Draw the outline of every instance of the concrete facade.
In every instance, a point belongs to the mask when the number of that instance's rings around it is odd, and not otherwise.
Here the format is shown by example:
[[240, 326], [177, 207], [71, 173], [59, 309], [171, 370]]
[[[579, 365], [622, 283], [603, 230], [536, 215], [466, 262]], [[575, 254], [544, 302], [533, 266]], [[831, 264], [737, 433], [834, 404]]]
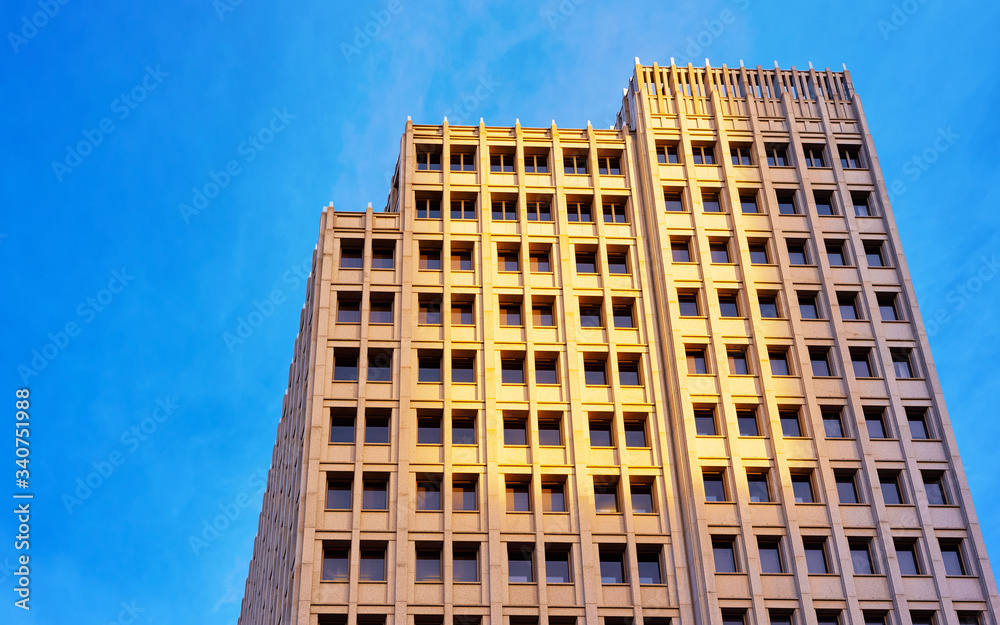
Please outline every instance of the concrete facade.
[[643, 66], [637, 62], [613, 130], [407, 124], [385, 210], [324, 212], [241, 615], [240, 624], [419, 623], [747, 623], [942, 625], [995, 624], [1000, 604], [870, 135], [848, 72]]

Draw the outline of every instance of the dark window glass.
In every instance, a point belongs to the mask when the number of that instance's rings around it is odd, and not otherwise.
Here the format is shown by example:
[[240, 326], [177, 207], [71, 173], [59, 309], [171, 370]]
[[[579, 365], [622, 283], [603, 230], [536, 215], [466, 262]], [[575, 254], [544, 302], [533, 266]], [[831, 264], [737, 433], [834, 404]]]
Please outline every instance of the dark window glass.
[[856, 540], [849, 543], [854, 574], [859, 575], [870, 575], [875, 573], [868, 540]]
[[504, 444], [508, 446], [523, 446], [528, 445], [526, 423], [524, 420], [518, 420], [504, 419]]
[[841, 504], [855, 504], [860, 503], [858, 491], [855, 481], [855, 475], [853, 474], [839, 474], [835, 476], [835, 480], [838, 493], [839, 500]]
[[624, 425], [626, 448], [644, 448], [649, 446], [646, 434], [646, 425], [645, 420], [627, 420]]
[[565, 584], [572, 583], [569, 546], [558, 546], [556, 547], [546, 547], [545, 552], [546, 583]]
[[540, 446], [563, 446], [561, 431], [561, 421], [558, 419], [540, 419], [538, 427], [538, 437]]
[[352, 482], [348, 479], [332, 479], [328, 481], [328, 488], [326, 504], [326, 509], [341, 510], [349, 510], [352, 506]]
[[417, 440], [418, 444], [438, 445], [442, 443], [441, 428], [441, 421], [440, 417], [418, 417]]
[[417, 485], [416, 509], [422, 511], [442, 511], [441, 484], [439, 475], [435, 480], [418, 480]]
[[601, 579], [601, 584], [625, 584], [624, 554], [621, 550], [601, 548], [599, 551], [599, 559]]
[[355, 441], [354, 427], [355, 423], [354, 417], [341, 417], [332, 417], [331, 424], [330, 443], [346, 443], [353, 444]]
[[[639, 580], [639, 584], [662, 584], [662, 579], [659, 549], [654, 550], [647, 548], [642, 548], [637, 551], [637, 564]], [[645, 620], [648, 624], [649, 617]]]
[[474, 511], [478, 509], [477, 500], [477, 485], [475, 481], [465, 480], [457, 480], [453, 482], [452, 493], [452, 504], [453, 510], [460, 511]]
[[751, 502], [760, 503], [771, 502], [767, 474], [765, 473], [754, 473], [747, 476], [750, 499]]
[[714, 539], [712, 540], [715, 569], [717, 573], [732, 573], [737, 572], [734, 544], [733, 539]]
[[634, 514], [651, 514], [655, 512], [653, 499], [652, 484], [647, 484], [633, 483], [631, 486], [631, 503]]
[[453, 418], [452, 423], [452, 442], [456, 445], [476, 445], [475, 419], [459, 418]]
[[828, 565], [825, 547], [825, 541], [814, 541], [810, 540], [804, 544], [807, 567], [809, 574], [826, 574], [830, 572]]
[[711, 502], [724, 502], [728, 501], [725, 485], [724, 475], [720, 473], [704, 473], [703, 477], [706, 496], [706, 501]]
[[566, 512], [564, 485], [561, 483], [542, 483], [543, 508], [545, 512]]
[[783, 560], [781, 556], [780, 539], [774, 539], [758, 538], [758, 549], [762, 573], [784, 573]]
[[534, 582], [533, 560], [533, 548], [529, 545], [508, 545], [508, 579], [509, 583], [530, 583]]
[[322, 577], [323, 581], [347, 581], [349, 578], [349, 549], [345, 548], [337, 548], [333, 549], [324, 549], [323, 573]]
[[384, 480], [368, 480], [366, 479], [363, 484], [363, 492], [362, 509], [367, 510], [384, 510], [388, 509], [388, 502], [387, 491], [388, 483]]
[[796, 503], [816, 503], [813, 492], [811, 476], [807, 474], [793, 474], [791, 477], [791, 482]]
[[694, 415], [697, 435], [704, 436], [713, 436], [717, 435], [717, 430], [714, 411], [709, 409], [695, 410]]
[[678, 298], [679, 314], [683, 317], [696, 317], [701, 315], [697, 295], [692, 293], [679, 293]]
[[595, 501], [595, 508], [597, 513], [617, 513], [620, 511], [617, 497], [617, 483], [594, 483]]
[[530, 497], [530, 483], [526, 482], [512, 482], [508, 481], [506, 485], [507, 512], [531, 512]]
[[799, 437], [803, 436], [800, 422], [798, 410], [780, 410], [779, 417], [781, 423], [782, 433], [784, 437]]
[[453, 549], [453, 563], [452, 567], [453, 579], [456, 582], [479, 582], [479, 577], [478, 548], [459, 546], [456, 545]]

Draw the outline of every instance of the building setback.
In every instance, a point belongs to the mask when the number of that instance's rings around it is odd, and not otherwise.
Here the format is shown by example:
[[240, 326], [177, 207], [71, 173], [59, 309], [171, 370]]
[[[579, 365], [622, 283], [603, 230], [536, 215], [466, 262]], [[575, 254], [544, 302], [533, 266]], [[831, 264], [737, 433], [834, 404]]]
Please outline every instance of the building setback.
[[241, 613], [240, 625], [485, 623], [596, 624], [996, 625], [1000, 603], [869, 130], [848, 72], [640, 65], [638, 59], [613, 130], [571, 129], [406, 124], [391, 190], [383, 212], [324, 211]]

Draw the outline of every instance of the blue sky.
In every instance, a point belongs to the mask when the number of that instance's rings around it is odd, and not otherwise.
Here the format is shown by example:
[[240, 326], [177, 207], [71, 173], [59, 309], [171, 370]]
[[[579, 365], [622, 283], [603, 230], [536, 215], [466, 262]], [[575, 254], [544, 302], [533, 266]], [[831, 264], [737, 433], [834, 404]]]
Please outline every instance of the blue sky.
[[[996, 4], [873, 1], [832, 8], [826, 3], [715, 2], [602, 4], [592, 0], [491, 3], [362, 3], [191, 2], [94, 4], [8, 1], [0, 10], [0, 86], [2, 157], [0, 225], [2, 380], [9, 422], [25, 365], [40, 370], [27, 381], [32, 393], [32, 611], [12, 608], [13, 515], [0, 517], [0, 621], [11, 623], [126, 622], [135, 610], [137, 623], [235, 623], [257, 524], [263, 474], [269, 465], [304, 289], [322, 206], [351, 210], [384, 203], [407, 114], [419, 123], [478, 123], [535, 126], [607, 127], [613, 122], [636, 55], [645, 63], [683, 61], [774, 66], [849, 68], [863, 101], [887, 182], [899, 182], [893, 206], [922, 311], [928, 320], [934, 356], [989, 549], [1000, 555], [1000, 473], [995, 469], [1000, 350], [996, 311], [1000, 306], [997, 159], [982, 156], [996, 152], [999, 80]], [[13, 441], [0, 444], [0, 498], [13, 493]], [[223, 337], [256, 309], [266, 318], [242, 343], [227, 345]], [[234, 518], [228, 528], [193, 548], [190, 539], [223, 510]]]

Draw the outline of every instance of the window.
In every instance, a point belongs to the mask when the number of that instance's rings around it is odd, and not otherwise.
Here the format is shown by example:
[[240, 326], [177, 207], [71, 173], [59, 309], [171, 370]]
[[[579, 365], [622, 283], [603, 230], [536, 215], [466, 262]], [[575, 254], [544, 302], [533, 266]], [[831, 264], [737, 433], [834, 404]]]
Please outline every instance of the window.
[[818, 301], [818, 295], [814, 292], [798, 292], [797, 296], [798, 300], [800, 314], [803, 319], [821, 319], [820, 309]]
[[714, 145], [708, 144], [710, 145], [698, 145], [692, 146], [693, 158], [693, 162], [696, 164], [715, 165]]
[[362, 505], [362, 510], [388, 510], [388, 498], [387, 494], [388, 486], [388, 478], [384, 477], [365, 475], [363, 482]]
[[474, 268], [471, 248], [460, 248], [453, 244], [451, 252], [451, 267], [452, 271], [473, 271]]
[[584, 175], [588, 173], [587, 164], [587, 155], [572, 155], [568, 156], [564, 156], [564, 174], [579, 174]]
[[519, 262], [520, 258], [520, 254], [518, 249], [498, 249], [498, 271], [503, 272], [516, 272], [520, 271], [520, 266]]
[[756, 410], [750, 409], [737, 410], [737, 422], [740, 436], [749, 437], [755, 437], [760, 436], [759, 424], [757, 417]]
[[875, 570], [870, 548], [870, 539], [853, 539], [849, 541], [849, 545], [854, 573], [856, 575], [870, 575], [875, 574]]
[[922, 474], [928, 505], [937, 506], [949, 505], [950, 502], [945, 488], [943, 474], [937, 473], [924, 472]]
[[596, 256], [596, 252], [578, 250], [576, 253], [576, 269], [578, 274], [593, 274], [597, 273]]
[[476, 202], [475, 198], [455, 198], [453, 194], [450, 207], [450, 217], [454, 220], [476, 220]]
[[639, 359], [619, 357], [619, 384], [622, 386], [641, 386], [641, 381], [640, 364]]
[[821, 216], [831, 216], [836, 215], [836, 212], [833, 201], [832, 193], [828, 191], [814, 191], [814, 198], [817, 210], [817, 214]]
[[567, 218], [569, 222], [579, 222], [588, 223], [593, 222], [592, 207], [592, 203], [588, 201], [567, 201]]
[[474, 325], [475, 321], [474, 316], [474, 302], [467, 300], [461, 300], [457, 299], [453, 296], [451, 307], [451, 323], [454, 325]]
[[518, 217], [517, 212], [517, 200], [494, 200], [491, 205], [492, 221], [517, 221]]
[[535, 361], [536, 383], [540, 385], [558, 385], [559, 381], [557, 359], [555, 356], [549, 357], [541, 357], [536, 353]]
[[585, 384], [589, 386], [604, 386], [608, 384], [606, 370], [606, 363], [604, 359], [600, 360], [586, 359], [584, 362]]
[[570, 545], [558, 544], [560, 545], [546, 545], [545, 550], [545, 561], [546, 583], [561, 584], [568, 584], [572, 582], [570, 559]]
[[330, 443], [341, 444], [353, 444], [355, 441], [355, 408], [339, 409], [333, 408], [331, 414]]
[[416, 509], [420, 511], [438, 511], [442, 510], [441, 484], [441, 475], [431, 475], [429, 476], [418, 476], [417, 483], [417, 488]]
[[541, 174], [548, 173], [548, 152], [546, 151], [538, 153], [527, 153], [527, 149], [524, 159], [526, 173], [534, 173]]
[[340, 268], [345, 269], [359, 269], [363, 268], [363, 242], [358, 242], [341, 241], [341, 253]]
[[475, 478], [459, 479], [457, 475], [453, 480], [452, 493], [452, 508], [456, 511], [476, 511], [478, 508], [477, 495], [477, 482]]
[[525, 384], [524, 369], [524, 357], [520, 356], [513, 358], [501, 358], [501, 379], [503, 384]]
[[355, 350], [339, 349], [335, 349], [334, 358], [334, 381], [358, 381], [358, 355]]
[[904, 505], [907, 503], [904, 496], [900, 481], [900, 476], [899, 472], [880, 472], [879, 475], [880, 488], [885, 505]]
[[714, 472], [704, 471], [703, 477], [706, 499], [707, 502], [729, 502], [726, 489], [724, 473], [720, 472]]
[[891, 266], [887, 262], [883, 250], [883, 246], [882, 242], [876, 241], [865, 241], [863, 244], [867, 261], [869, 267], [886, 267]]
[[846, 438], [842, 417], [843, 409], [840, 407], [825, 407], [820, 409], [824, 426], [824, 430], [826, 438]]
[[980, 613], [976, 612], [958, 612], [958, 625], [982, 625]]
[[627, 208], [625, 202], [605, 202], [602, 207], [603, 219], [605, 223], [629, 223]]
[[714, 561], [716, 573], [734, 573], [738, 571], [735, 554], [735, 542], [733, 538], [729, 537], [714, 537], [712, 541]]
[[458, 582], [478, 582], [480, 578], [479, 573], [479, 564], [478, 560], [479, 552], [479, 545], [462, 543], [453, 543], [453, 563], [452, 567], [453, 581]]
[[723, 264], [731, 263], [728, 246], [728, 241], [712, 241], [709, 246], [710, 252], [711, 262]]
[[342, 292], [337, 294], [337, 323], [360, 323], [361, 319], [361, 300], [359, 294]]
[[821, 168], [826, 167], [824, 156], [824, 151], [825, 147], [821, 145], [807, 145], [803, 147], [805, 161], [807, 168]]
[[817, 503], [813, 491], [812, 478], [811, 473], [796, 473], [791, 475], [791, 482], [796, 503]]
[[924, 408], [907, 408], [906, 412], [911, 438], [915, 440], [926, 440], [931, 438], [926, 416], [927, 410]]
[[442, 304], [440, 298], [436, 296], [430, 296], [421, 294], [418, 298], [418, 324], [423, 325], [440, 325], [442, 322], [442, 311], [441, 313]]
[[722, 621], [723, 625], [746, 625], [745, 613], [744, 611], [724, 610], [722, 613]]
[[598, 415], [591, 415], [589, 421], [590, 447], [614, 447], [613, 436], [613, 427], [611, 419], [607, 417]]
[[630, 485], [632, 510], [633, 514], [655, 514], [653, 490], [653, 485], [649, 482], [638, 482], [633, 479]]
[[741, 317], [737, 294], [733, 293], [720, 293], [719, 296], [720, 316], [725, 318], [726, 317], [732, 318]]
[[635, 321], [633, 310], [633, 304], [631, 300], [620, 300], [628, 303], [613, 303], [612, 311], [615, 328], [628, 329], [637, 327]]
[[421, 244], [420, 249], [419, 269], [423, 270], [438, 271], [442, 270], [441, 252], [440, 248]]
[[441, 371], [441, 358], [440, 354], [433, 354], [422, 349], [418, 354], [418, 382], [442, 382]]
[[767, 472], [748, 472], [747, 477], [750, 497], [750, 501], [754, 503], [766, 503], [771, 502]]
[[475, 153], [474, 149], [467, 152], [459, 151], [454, 147], [450, 157], [451, 171], [456, 171], [475, 172]]
[[787, 155], [787, 145], [769, 145], [765, 147], [768, 166], [773, 167], [785, 167], [789, 166]]
[[801, 240], [786, 240], [787, 257], [790, 265], [809, 265], [809, 259], [806, 246], [806, 242]]
[[368, 354], [367, 376], [368, 382], [390, 382], [392, 378], [392, 362], [393, 354], [392, 350], [376, 349], [369, 349]]
[[750, 166], [753, 164], [752, 159], [752, 149], [750, 145], [731, 145], [731, 150], [732, 165], [737, 166]]
[[678, 148], [676, 144], [670, 145], [661, 145], [657, 146], [657, 159], [659, 163], [670, 164], [675, 164], [679, 163], [679, 155]]
[[828, 347], [810, 347], [809, 352], [813, 375], [817, 377], [829, 377], [833, 376], [833, 370], [830, 361], [830, 351]]
[[704, 348], [700, 347], [696, 348], [690, 348], [686, 350], [686, 355], [688, 370], [688, 374], [707, 374], [708, 370], [707, 361]]
[[463, 416], [453, 413], [451, 427], [453, 445], [477, 445], [476, 437], [475, 416]]
[[490, 171], [497, 173], [514, 173], [514, 154], [500, 152], [502, 153], [494, 153], [490, 155]]
[[793, 409], [779, 409], [779, 418], [783, 436], [787, 438], [802, 437], [803, 434], [799, 417], [799, 410], [795, 408]]
[[875, 377], [875, 373], [871, 359], [871, 348], [850, 348], [850, 356], [851, 356], [853, 371], [856, 378], [868, 378]]
[[672, 261], [676, 263], [687, 263], [692, 261], [689, 238], [684, 238], [682, 239], [671, 239], [670, 244], [672, 257]]
[[600, 175], [621, 175], [621, 171], [620, 160], [618, 156], [598, 156], [598, 169]]
[[769, 625], [793, 625], [793, 612], [786, 610], [768, 610], [768, 617]]
[[697, 292], [684, 292], [678, 291], [678, 298], [679, 315], [682, 317], [696, 317], [701, 315]]
[[865, 625], [886, 625], [886, 617], [885, 613], [880, 613], [864, 612], [864, 621]]
[[601, 316], [601, 305], [582, 302], [580, 304], [580, 321], [581, 327], [603, 327]]
[[504, 418], [504, 445], [509, 446], [528, 446], [527, 429], [527, 422], [525, 418]]
[[909, 348], [892, 348], [890, 351], [896, 378], [901, 379], [908, 379], [917, 377], [915, 373], [915, 369], [913, 365], [912, 352]]
[[778, 204], [779, 214], [786, 215], [799, 214], [798, 207], [796, 201], [796, 196], [795, 191], [783, 190], [778, 190], [776, 193], [776, 197]]
[[782, 318], [777, 295], [772, 293], [766, 293], [764, 294], [759, 294], [758, 297], [760, 312], [762, 318]]
[[898, 304], [898, 296], [894, 293], [878, 293], [876, 296], [882, 321], [900, 321], [902, 318]]
[[519, 301], [514, 302], [510, 301], [501, 301], [499, 305], [499, 317], [501, 326], [514, 326], [518, 327], [523, 325], [521, 302]]
[[864, 416], [868, 433], [870, 439], [885, 439], [890, 438], [887, 430], [884, 416], [885, 412], [885, 407], [872, 407], [870, 406], [863, 409]]
[[534, 201], [528, 200], [526, 207], [527, 217], [528, 221], [552, 222], [552, 217], [551, 205], [548, 201], [538, 200]]
[[735, 375], [751, 375], [749, 368], [746, 352], [746, 348], [741, 347], [739, 348], [729, 348], [727, 351], [727, 357], [729, 365], [730, 374]]
[[787, 349], [783, 349], [773, 348], [768, 351], [768, 358], [770, 362], [772, 376], [782, 376], [793, 375], [789, 365], [788, 354]]
[[530, 251], [529, 256], [529, 263], [530, 271], [534, 273], [546, 273], [551, 272], [550, 254], [547, 248], [545, 251], [535, 250]]
[[522, 478], [514, 478], [508, 477], [506, 484], [506, 499], [508, 512], [531, 512], [530, 483]]
[[374, 324], [390, 324], [394, 323], [393, 310], [394, 296], [390, 293], [372, 293], [371, 297], [370, 306], [369, 323]]
[[825, 246], [827, 253], [830, 266], [848, 266], [850, 265], [843, 241], [826, 241]]
[[709, 408], [705, 409], [696, 409], [694, 412], [696, 430], [696, 434], [700, 436], [714, 436], [718, 435], [714, 411], [714, 409]]
[[762, 573], [775, 574], [780, 574], [785, 572], [781, 549], [780, 537], [758, 537], [758, 548], [761, 570]]
[[665, 202], [666, 211], [671, 212], [682, 212], [685, 210], [681, 192], [665, 192], [664, 198]]
[[624, 554], [623, 546], [615, 545], [599, 545], [599, 558], [601, 581], [602, 584], [622, 584], [626, 583], [625, 573]]
[[594, 485], [595, 501], [595, 509], [597, 513], [619, 513], [620, 509], [618, 501], [618, 495], [617, 480], [599, 481], [595, 481]]
[[760, 212], [757, 200], [757, 196], [756, 193], [740, 193], [739, 198], [742, 213], [747, 214], [755, 214]]
[[352, 474], [330, 473], [328, 479], [328, 486], [326, 502], [326, 509], [335, 510], [350, 510], [352, 507]]
[[565, 485], [561, 482], [542, 482], [543, 511], [547, 512], [566, 512], [565, 497]]
[[438, 146], [416, 145], [416, 151], [417, 167], [418, 171], [441, 171], [441, 154]]
[[896, 556], [901, 575], [922, 575], [922, 569], [918, 555], [915, 541], [909, 541], [897, 540], [895, 543]]
[[452, 354], [452, 383], [474, 384], [476, 382], [475, 359], [474, 355], [467, 356], [463, 354], [468, 352], [460, 352]]
[[864, 169], [865, 166], [861, 159], [860, 151], [860, 147], [856, 146], [841, 146], [839, 150], [841, 165], [844, 169]]
[[869, 192], [852, 192], [851, 194], [855, 215], [858, 217], [864, 217], [875, 216], [875, 212], [871, 195]]
[[426, 445], [440, 445], [442, 442], [441, 417], [439, 413], [418, 412], [417, 425], [417, 444]]
[[423, 196], [418, 193], [415, 201], [417, 214], [416, 215], [418, 219], [441, 219], [442, 215], [441, 200], [439, 196]]
[[826, 540], [823, 538], [815, 538], [804, 539], [804, 548], [807, 565], [808, 574], [826, 574], [830, 573], [826, 551]]
[[642, 415], [626, 417], [624, 424], [625, 443], [627, 448], [646, 448], [650, 446], [647, 439], [646, 426], [646, 418]]
[[702, 190], [702, 203], [704, 212], [718, 213], [723, 212], [720, 200], [719, 193], [717, 192]]
[[[662, 584], [661, 561], [661, 548], [657, 545], [637, 545], [637, 564], [639, 584]], [[646, 617], [645, 622], [649, 622], [649, 617]]]
[[858, 294], [854, 292], [837, 292], [838, 306], [842, 320], [859, 320], [864, 318], [859, 306]]
[[629, 266], [628, 252], [613, 252], [609, 250], [607, 254], [607, 267], [610, 274], [626, 275], [630, 273]]
[[940, 540], [940, 547], [947, 575], [952, 576], [964, 576], [969, 574], [965, 563], [961, 549], [961, 540], [953, 541]]
[[369, 408], [365, 414], [365, 444], [389, 444], [390, 440], [390, 418], [391, 413], [389, 409]]
[[934, 616], [934, 612], [916, 611], [910, 611], [910, 617], [911, 625], [937, 625]]
[[341, 544], [337, 542], [324, 547], [323, 572], [322, 577], [323, 581], [347, 582], [349, 578], [349, 544]]
[[751, 264], [771, 264], [767, 242], [750, 242], [748, 246], [749, 253]]
[[509, 583], [534, 583], [533, 557], [533, 545], [529, 544], [508, 544], [508, 579]]
[[554, 447], [563, 445], [561, 430], [561, 418], [556, 412], [555, 416], [544, 417], [539, 414], [538, 423], [538, 442], [540, 446], [550, 446]]
[[855, 472], [843, 472], [835, 474], [835, 481], [840, 504], [857, 504], [861, 503], [856, 483], [856, 476]]

